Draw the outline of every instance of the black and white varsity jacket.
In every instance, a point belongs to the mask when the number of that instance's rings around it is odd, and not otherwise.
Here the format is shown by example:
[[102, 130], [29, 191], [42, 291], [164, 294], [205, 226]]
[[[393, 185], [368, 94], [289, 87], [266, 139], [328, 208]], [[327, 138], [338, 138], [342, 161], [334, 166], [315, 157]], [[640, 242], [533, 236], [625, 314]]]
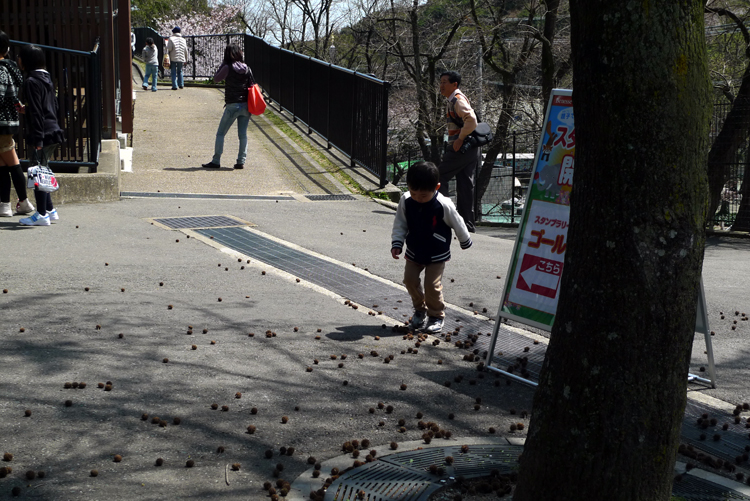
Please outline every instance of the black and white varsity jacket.
[[458, 213], [452, 201], [436, 191], [435, 195], [429, 202], [419, 203], [412, 199], [409, 193], [405, 193], [400, 199], [392, 231], [392, 248], [402, 249], [406, 242], [405, 258], [420, 264], [428, 264], [446, 261], [450, 259], [450, 247], [453, 229], [463, 250], [472, 246], [472, 241], [463, 219]]
[[19, 102], [18, 94], [22, 85], [22, 75], [15, 62], [4, 58], [0, 62], [0, 135], [17, 134], [20, 130], [19, 114], [14, 105]]

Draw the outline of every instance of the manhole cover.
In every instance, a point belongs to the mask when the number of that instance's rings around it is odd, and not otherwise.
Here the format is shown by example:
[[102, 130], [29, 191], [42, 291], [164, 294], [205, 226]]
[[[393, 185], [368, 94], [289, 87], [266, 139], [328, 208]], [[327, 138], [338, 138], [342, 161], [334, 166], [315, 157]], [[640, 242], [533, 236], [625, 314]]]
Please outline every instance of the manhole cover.
[[[344, 501], [358, 499], [370, 501], [412, 501], [425, 500], [435, 491], [453, 482], [456, 477], [473, 478], [489, 476], [493, 471], [499, 474], [507, 474], [514, 470], [523, 447], [508, 445], [476, 445], [470, 447], [467, 453], [462, 452], [460, 446], [437, 447], [393, 454], [344, 473], [330, 485], [326, 493], [325, 501]], [[437, 473], [431, 473], [431, 468], [436, 466], [442, 469]], [[364, 492], [364, 498], [357, 497], [360, 492]]]
[[306, 199], [307, 198], [312, 201], [349, 201], [356, 200], [356, 198], [350, 195], [306, 195]]
[[155, 218], [151, 221], [171, 229], [187, 229], [210, 228], [232, 227], [245, 226], [251, 224], [240, 219], [228, 216], [191, 216], [187, 217]]

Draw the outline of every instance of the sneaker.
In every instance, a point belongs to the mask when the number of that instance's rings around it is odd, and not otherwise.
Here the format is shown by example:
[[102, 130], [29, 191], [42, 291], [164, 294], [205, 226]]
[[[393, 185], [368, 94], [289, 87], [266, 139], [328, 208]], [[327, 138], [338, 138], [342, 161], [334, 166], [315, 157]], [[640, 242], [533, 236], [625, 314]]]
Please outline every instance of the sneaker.
[[430, 316], [428, 319], [423, 331], [430, 334], [436, 334], [441, 332], [443, 327], [444, 322], [443, 318], [435, 317]]
[[202, 164], [203, 169], [204, 168], [210, 168], [217, 169], [221, 166], [212, 162], [208, 162], [210, 163]]
[[51, 209], [53, 210], [47, 212], [47, 216], [48, 215], [51, 222], [54, 221], [56, 221], [60, 219], [58, 213], [59, 212], [55, 209]]
[[144, 91], [148, 90], [148, 86], [144, 85], [143, 84], [142, 88]]
[[11, 205], [9, 201], [8, 203], [0, 203], [0, 217], [8, 217], [13, 216], [13, 213], [11, 209]]
[[50, 217], [47, 215], [42, 216], [36, 211], [31, 217], [27, 218], [23, 218], [19, 220], [20, 225], [33, 226], [50, 226]]
[[244, 169], [244, 163], [239, 163], [234, 165], [234, 169]]
[[35, 211], [34, 205], [27, 199], [21, 202], [19, 201], [16, 206], [16, 214], [19, 215], [29, 214]]
[[426, 311], [415, 311], [410, 321], [409, 327], [414, 330], [418, 330], [422, 328], [425, 322], [426, 318]]

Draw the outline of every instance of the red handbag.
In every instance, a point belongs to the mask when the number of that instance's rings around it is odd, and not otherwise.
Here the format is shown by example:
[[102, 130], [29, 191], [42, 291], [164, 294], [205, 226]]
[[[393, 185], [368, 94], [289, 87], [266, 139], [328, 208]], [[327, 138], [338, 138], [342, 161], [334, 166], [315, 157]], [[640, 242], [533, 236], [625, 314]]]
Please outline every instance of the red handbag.
[[266, 108], [266, 103], [258, 84], [254, 84], [248, 88], [248, 110], [251, 114], [256, 115], [262, 115]]

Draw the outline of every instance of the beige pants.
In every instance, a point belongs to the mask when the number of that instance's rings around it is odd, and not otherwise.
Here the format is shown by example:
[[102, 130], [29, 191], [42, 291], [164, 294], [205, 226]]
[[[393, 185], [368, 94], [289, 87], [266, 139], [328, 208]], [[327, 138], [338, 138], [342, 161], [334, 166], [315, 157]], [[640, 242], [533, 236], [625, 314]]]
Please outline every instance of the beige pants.
[[[445, 262], [435, 263], [425, 265], [406, 260], [405, 270], [403, 283], [404, 283], [413, 301], [413, 306], [416, 311], [426, 311], [428, 316], [440, 318], [444, 318], [445, 304], [443, 300], [442, 287], [442, 277], [445, 266]], [[420, 275], [424, 269], [424, 289], [420, 279]]]
[[0, 153], [5, 153], [5, 152], [13, 150], [15, 146], [15, 143], [12, 135], [0, 135]]

